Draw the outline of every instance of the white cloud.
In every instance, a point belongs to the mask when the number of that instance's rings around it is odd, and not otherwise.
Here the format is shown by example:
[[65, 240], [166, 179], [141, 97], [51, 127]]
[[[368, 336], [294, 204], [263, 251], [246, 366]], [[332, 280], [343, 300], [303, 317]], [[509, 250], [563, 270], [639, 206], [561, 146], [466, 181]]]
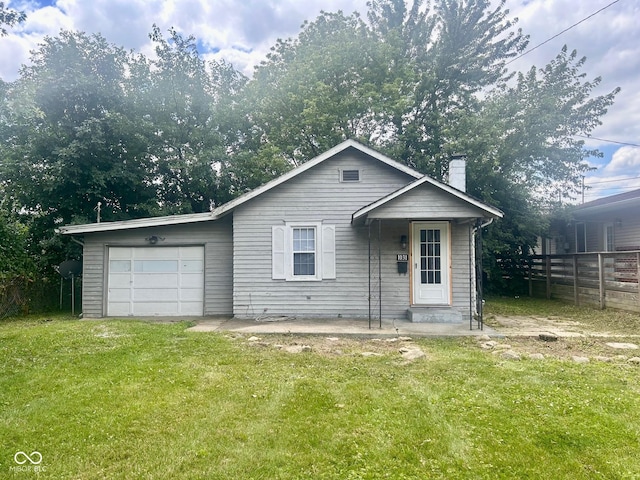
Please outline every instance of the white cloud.
[[616, 174], [631, 175], [635, 176], [640, 175], [640, 148], [629, 146], [623, 146], [615, 152], [610, 163], [603, 169], [603, 174]]
[[631, 146], [623, 146], [614, 153], [610, 162], [602, 168], [588, 175], [585, 181], [587, 188], [585, 195], [586, 202], [604, 196], [622, 193], [636, 189], [640, 189], [640, 148]]
[[[0, 50], [14, 52], [0, 61], [0, 78], [10, 81], [17, 77], [19, 67], [28, 57], [28, 51], [36, 46], [38, 42], [30, 43], [28, 48], [17, 39], [30, 32], [33, 37], [56, 34], [62, 29], [80, 30], [89, 33], [100, 33], [109, 41], [117, 45], [145, 53], [153, 52], [148, 36], [154, 23], [165, 33], [172, 27], [185, 36], [193, 35], [205, 46], [218, 50], [214, 58], [224, 58], [246, 74], [251, 74], [254, 66], [264, 59], [277, 39], [295, 36], [304, 21], [315, 19], [321, 10], [334, 11], [341, 9], [347, 13], [357, 10], [364, 14], [366, 10], [366, 0], [310, 0], [303, 2], [296, 0], [171, 0], [57, 0], [54, 6], [38, 8], [36, 2], [9, 2], [10, 7], [27, 11], [28, 20], [25, 24], [11, 31], [10, 35], [0, 39]], [[243, 52], [236, 47], [247, 50]]]
[[[570, 50], [576, 49], [579, 57], [585, 56], [587, 60], [582, 70], [587, 74], [586, 79], [591, 80], [600, 76], [602, 81], [596, 92], [605, 95], [618, 87], [622, 88], [602, 125], [593, 132], [594, 136], [618, 141], [637, 143], [640, 138], [640, 124], [637, 120], [640, 110], [640, 97], [637, 93], [637, 79], [640, 68], [640, 44], [637, 40], [640, 36], [640, 2], [618, 2], [583, 22], [520, 59], [515, 64], [522, 70], [534, 65], [542, 67], [552, 60], [565, 43]], [[583, 0], [579, 2], [572, 0], [532, 0], [523, 5], [515, 1], [508, 1], [507, 5], [515, 16], [520, 18], [519, 26], [531, 36], [530, 49], [591, 15], [609, 3], [598, 0]]]
[[37, 10], [29, 14], [22, 28], [26, 32], [30, 32], [33, 34], [54, 36], [58, 34], [61, 29], [68, 29], [73, 28], [73, 24], [72, 19], [56, 8], [48, 6]]
[[[29, 51], [34, 49], [45, 35], [55, 35], [62, 29], [80, 30], [89, 33], [100, 33], [111, 43], [149, 55], [154, 53], [148, 35], [155, 22], [165, 35], [171, 26], [184, 35], [194, 35], [200, 44], [211, 49], [206, 58], [225, 59], [247, 75], [251, 75], [254, 67], [264, 59], [277, 39], [296, 36], [305, 20], [314, 20], [321, 10], [333, 12], [341, 9], [346, 15], [357, 10], [366, 19], [366, 0], [59, 0], [9, 0], [8, 7], [27, 11], [27, 22], [13, 29], [8, 36], [0, 38], [0, 78], [9, 81], [16, 79], [20, 65], [28, 61]], [[637, 86], [640, 69], [640, 1], [620, 1], [515, 62], [509, 67], [526, 71], [533, 65], [543, 67], [556, 56], [564, 44], [588, 59], [583, 70], [588, 80], [602, 75], [602, 83], [596, 93], [605, 94], [620, 86], [622, 90], [600, 126], [592, 132], [593, 136], [623, 142], [640, 143], [640, 93]], [[519, 17], [518, 27], [531, 36], [530, 49], [597, 11], [609, 2], [598, 0], [507, 0], [506, 8], [510, 9], [510, 17]], [[623, 149], [613, 157], [611, 166], [596, 172], [597, 177], [611, 174], [627, 153]], [[592, 147], [611, 146], [605, 142], [590, 140], [587, 144]], [[492, 0], [495, 7], [500, 0]], [[640, 167], [636, 162], [631, 169]]]

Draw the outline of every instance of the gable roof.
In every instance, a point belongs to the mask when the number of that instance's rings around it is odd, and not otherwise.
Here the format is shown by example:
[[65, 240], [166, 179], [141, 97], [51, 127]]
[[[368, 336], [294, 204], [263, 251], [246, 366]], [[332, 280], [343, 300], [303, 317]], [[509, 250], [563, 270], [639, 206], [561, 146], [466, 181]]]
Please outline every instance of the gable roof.
[[282, 175], [266, 183], [259, 187], [236, 198], [219, 207], [213, 211], [216, 217], [223, 215], [229, 211], [248, 201], [301, 174], [332, 157], [350, 148], [354, 148], [404, 173], [417, 179], [424, 175], [400, 163], [354, 140], [349, 139], [329, 150]]
[[158, 226], [172, 225], [205, 221], [215, 220], [225, 215], [239, 206], [278, 186], [307, 171], [330, 158], [348, 149], [353, 148], [379, 161], [416, 179], [423, 177], [421, 173], [386, 156], [379, 152], [352, 139], [348, 139], [329, 150], [280, 176], [216, 208], [210, 212], [204, 213], [145, 218], [133, 220], [62, 226], [57, 231], [62, 234], [77, 234], [109, 231]]
[[504, 214], [501, 210], [486, 204], [472, 197], [464, 192], [444, 183], [438, 181], [426, 175], [388, 195], [355, 212], [352, 216], [352, 223], [365, 216], [369, 213], [376, 209], [424, 184], [429, 184], [452, 195], [457, 198], [483, 211], [491, 217], [502, 218]]

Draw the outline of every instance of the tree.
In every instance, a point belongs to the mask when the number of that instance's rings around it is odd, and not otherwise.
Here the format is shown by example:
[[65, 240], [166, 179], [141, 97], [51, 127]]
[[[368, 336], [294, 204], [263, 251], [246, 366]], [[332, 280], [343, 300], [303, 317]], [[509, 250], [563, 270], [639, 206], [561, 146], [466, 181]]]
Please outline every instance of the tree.
[[198, 54], [194, 36], [184, 38], [171, 28], [169, 39], [164, 39], [158, 27], [154, 26], [150, 38], [155, 42], [157, 59], [147, 63], [141, 79], [145, 86], [134, 93], [142, 97], [140, 116], [144, 119], [150, 151], [156, 170], [157, 199], [164, 213], [186, 213], [207, 211], [228, 198], [219, 188], [218, 168], [221, 162], [226, 160], [228, 143], [233, 141], [233, 132], [228, 118], [231, 101], [247, 80], [226, 63], [212, 62], [208, 67]]
[[0, 36], [5, 36], [9, 33], [4, 26], [12, 27], [26, 20], [26, 14], [23, 12], [8, 8], [5, 6], [4, 2], [0, 2]]
[[256, 133], [262, 144], [276, 145], [293, 165], [309, 158], [345, 138], [356, 138], [383, 149], [388, 155], [440, 180], [446, 178], [449, 157], [456, 152], [468, 154], [469, 192], [504, 210], [506, 218], [490, 227], [486, 243], [492, 254], [509, 257], [515, 265], [526, 254], [544, 228], [541, 212], [550, 205], [547, 199], [572, 193], [587, 165], [584, 159], [598, 152], [587, 150], [573, 135], [588, 135], [613, 101], [618, 90], [602, 96], [591, 96], [600, 79], [585, 81], [584, 60], [564, 50], [544, 68], [517, 75], [507, 69], [508, 61], [524, 51], [529, 38], [515, 28], [517, 19], [510, 19], [503, 0], [494, 8], [489, 0], [436, 0], [432, 1], [371, 0], [366, 24], [357, 16], [323, 13], [313, 22], [305, 25], [297, 38], [278, 42], [249, 85], [251, 104], [259, 107], [251, 116], [257, 126]]
[[366, 26], [357, 15], [346, 16], [341, 13], [323, 13], [314, 22], [304, 24], [297, 39], [279, 40], [265, 62], [257, 67], [253, 79], [247, 87], [245, 110], [255, 129], [253, 135], [259, 139], [259, 144], [277, 147], [291, 164], [295, 165], [317, 155], [347, 138], [359, 138], [369, 142], [383, 134], [378, 116], [382, 86], [387, 78], [385, 64], [376, 57], [384, 53], [375, 42]]
[[[503, 209], [506, 215], [487, 230], [485, 264], [492, 273], [494, 287], [505, 289], [514, 287], [501, 282], [500, 268], [507, 266], [517, 270], [547, 227], [547, 213], [558, 206], [558, 199], [578, 194], [582, 175], [590, 169], [586, 159], [601, 154], [596, 150], [585, 149], [583, 141], [575, 138], [585, 136], [599, 124], [608, 107], [613, 104], [618, 88], [605, 95], [593, 96], [593, 92], [599, 85], [602, 79], [586, 80], [586, 74], [582, 72], [586, 59], [578, 58], [576, 50], [569, 52], [565, 47], [544, 69], [531, 68], [528, 72], [518, 74], [514, 85], [496, 89], [486, 98], [477, 114], [460, 121], [460, 133], [453, 147], [468, 153], [469, 159], [469, 187], [471, 194]], [[514, 272], [507, 272], [509, 278], [515, 278]]]
[[452, 148], [459, 135], [456, 127], [460, 115], [471, 114], [477, 110], [482, 94], [505, 83], [512, 75], [505, 68], [506, 61], [523, 51], [528, 41], [521, 31], [513, 31], [515, 21], [508, 20], [508, 10], [504, 10], [504, 0], [493, 11], [488, 0], [438, 0], [433, 6], [420, 0], [413, 2], [412, 8], [408, 11], [404, 0], [377, 0], [371, 3], [369, 18], [374, 34], [384, 43], [398, 44], [391, 67], [402, 75], [397, 81], [401, 86], [402, 101], [395, 103], [401, 107], [392, 110], [393, 135], [388, 143], [390, 154], [410, 165], [441, 180], [447, 170], [447, 159], [453, 152]]
[[56, 225], [96, 221], [99, 207], [102, 221], [129, 219], [162, 214], [202, 212], [231, 198], [230, 182], [221, 180], [220, 171], [231, 171], [228, 154], [238, 149], [239, 124], [232, 114], [246, 79], [225, 62], [205, 65], [197, 53], [193, 37], [183, 38], [173, 30], [166, 41], [156, 27], [151, 35], [157, 46], [157, 59], [152, 61], [141, 55], [135, 55], [108, 43], [102, 36], [63, 31], [57, 38], [48, 37], [32, 55], [31, 66], [23, 67], [16, 83], [0, 83], [0, 191], [14, 211], [26, 217], [34, 241], [30, 243], [41, 264], [51, 266], [66, 256], [77, 256], [77, 247], [53, 234]]
[[153, 170], [148, 157], [146, 139], [139, 131], [136, 119], [129, 116], [129, 106], [123, 92], [128, 55], [125, 51], [109, 44], [100, 35], [88, 36], [82, 33], [62, 32], [58, 38], [47, 37], [39, 49], [32, 54], [31, 65], [22, 69], [20, 78], [6, 89], [0, 117], [0, 155], [2, 159], [0, 188], [15, 211], [30, 216], [31, 236], [38, 240], [31, 245], [38, 253], [42, 262], [49, 265], [59, 262], [65, 248], [53, 231], [56, 225], [77, 222], [89, 222], [96, 219], [96, 206], [101, 202], [103, 220], [132, 218], [154, 214], [158, 211], [155, 195]]

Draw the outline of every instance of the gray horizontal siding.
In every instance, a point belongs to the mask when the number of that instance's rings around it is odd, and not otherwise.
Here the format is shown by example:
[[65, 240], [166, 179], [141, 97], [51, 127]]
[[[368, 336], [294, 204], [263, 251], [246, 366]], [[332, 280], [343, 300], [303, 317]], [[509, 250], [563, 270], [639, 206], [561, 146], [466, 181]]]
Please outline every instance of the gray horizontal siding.
[[640, 216], [636, 214], [633, 216], [622, 216], [619, 223], [613, 220], [614, 228], [615, 246], [618, 248], [629, 249], [631, 248], [636, 249], [640, 249]]
[[[348, 152], [343, 152], [284, 184], [237, 208], [234, 212], [233, 236], [234, 240], [234, 269], [233, 312], [238, 317], [274, 316], [325, 317], [367, 317], [369, 308], [369, 290], [368, 227], [351, 225], [352, 213], [409, 183], [412, 178], [375, 160]], [[271, 227], [286, 222], [319, 222], [336, 226], [336, 280], [298, 281], [271, 280]], [[409, 304], [409, 275], [397, 274], [396, 253], [408, 253], [400, 248], [400, 235], [409, 235], [409, 222], [387, 220], [382, 223], [382, 273], [383, 317], [388, 318], [404, 318]], [[453, 277], [454, 303], [468, 309], [468, 297], [462, 297], [468, 291], [468, 246], [462, 246], [462, 240], [467, 238], [467, 228], [463, 227], [463, 233], [454, 235], [455, 249], [462, 247], [464, 266], [456, 265]], [[339, 177], [340, 169], [361, 169], [361, 182], [341, 183]], [[372, 266], [377, 270], [377, 224], [371, 229], [374, 238]]]
[[103, 316], [104, 274], [104, 263], [105, 249], [103, 243], [95, 240], [87, 236], [83, 250], [82, 300], [82, 313], [85, 318], [98, 318]]
[[232, 252], [232, 227], [231, 216], [218, 221], [159, 227], [144, 228], [100, 233], [87, 234], [84, 239], [83, 260], [83, 316], [90, 318], [99, 318], [106, 314], [106, 288], [107, 256], [108, 246], [148, 247], [149, 243], [144, 239], [152, 235], [156, 235], [165, 239], [158, 243], [157, 248], [165, 246], [174, 246], [203, 245], [205, 250], [205, 295], [204, 315], [232, 315], [232, 279], [233, 275]]
[[482, 217], [482, 211], [449, 193], [438, 189], [430, 184], [424, 184], [404, 194], [375, 209], [367, 215], [371, 218], [405, 218], [418, 219], [423, 218], [425, 212], [429, 212], [429, 219], [445, 219], [475, 217]]
[[[234, 314], [241, 317], [262, 315], [313, 316], [331, 317], [344, 316], [365, 316], [368, 312], [368, 279], [367, 228], [351, 226], [351, 213], [407, 184], [413, 178], [392, 168], [358, 153], [354, 155], [351, 151], [338, 155], [236, 209], [234, 213]], [[271, 227], [286, 222], [319, 222], [336, 226], [336, 280], [296, 281], [271, 280]], [[360, 182], [340, 183], [340, 169], [361, 169]]]

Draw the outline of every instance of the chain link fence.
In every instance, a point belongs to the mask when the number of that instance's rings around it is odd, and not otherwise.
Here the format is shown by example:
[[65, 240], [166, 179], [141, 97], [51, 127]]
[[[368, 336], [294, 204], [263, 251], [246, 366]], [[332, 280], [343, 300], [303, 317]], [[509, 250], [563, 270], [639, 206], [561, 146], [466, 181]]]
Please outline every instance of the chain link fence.
[[[19, 277], [0, 278], [0, 319], [16, 316], [65, 310], [71, 311], [71, 285], [70, 281], [61, 282], [59, 278], [42, 278], [35, 280]], [[81, 297], [78, 293], [80, 281], [76, 281], [76, 300]], [[75, 312], [79, 312], [78, 307]]]

